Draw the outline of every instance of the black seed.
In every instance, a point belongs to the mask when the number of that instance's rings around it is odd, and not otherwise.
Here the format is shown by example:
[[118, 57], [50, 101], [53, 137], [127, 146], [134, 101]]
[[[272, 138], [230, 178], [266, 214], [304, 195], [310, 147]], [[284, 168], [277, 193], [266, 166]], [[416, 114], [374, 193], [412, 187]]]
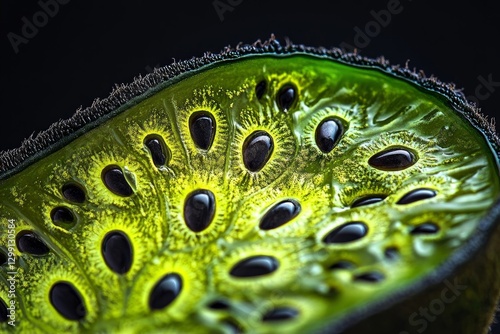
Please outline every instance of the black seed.
[[107, 233], [103, 240], [101, 249], [102, 255], [106, 263], [111, 270], [119, 274], [124, 274], [129, 271], [131, 267], [133, 259], [133, 254], [132, 247], [128, 238], [123, 232], [119, 231], [114, 231]]
[[409, 192], [402, 197], [397, 203], [398, 204], [409, 204], [418, 201], [431, 198], [436, 196], [436, 192], [433, 190], [425, 188], [420, 188]]
[[342, 260], [337, 262], [336, 262], [329, 266], [331, 267], [328, 268], [332, 269], [347, 270], [355, 268], [355, 266], [352, 262], [344, 260]]
[[62, 188], [62, 193], [64, 198], [71, 202], [78, 203], [83, 203], [86, 199], [85, 191], [78, 185], [74, 183], [67, 183], [69, 184], [65, 184]]
[[392, 260], [396, 260], [398, 257], [399, 259], [399, 252], [398, 248], [394, 247], [389, 247], [385, 249], [384, 254], [387, 259]]
[[338, 143], [340, 139], [344, 132], [342, 124], [338, 119], [334, 118], [327, 118], [320, 123], [316, 129], [315, 136], [315, 140], [318, 147], [323, 153], [327, 153], [331, 152]]
[[279, 91], [277, 95], [277, 103], [280, 109], [284, 111], [288, 111], [293, 104], [297, 96], [297, 92], [295, 87], [294, 86], [290, 84], [285, 84]]
[[55, 225], [64, 227], [74, 222], [75, 218], [73, 214], [69, 208], [63, 207], [57, 207], [52, 210], [50, 215], [52, 220]]
[[161, 136], [157, 135], [150, 135], [152, 136], [147, 136], [144, 142], [145, 146], [147, 147], [150, 152], [153, 163], [158, 167], [163, 166], [167, 163], [167, 157], [168, 151], [164, 142]]
[[225, 310], [229, 308], [230, 306], [228, 302], [224, 300], [216, 300], [207, 305], [210, 309], [219, 310]]
[[206, 111], [200, 111], [192, 114], [189, 120], [189, 124], [191, 136], [196, 146], [204, 150], [208, 150], [211, 146], [213, 142], [215, 136], [216, 128], [216, 124], [215, 120], [211, 114]]
[[373, 282], [374, 283], [382, 281], [385, 277], [381, 273], [377, 272], [369, 272], [367, 273], [361, 274], [354, 277], [355, 281]]
[[47, 246], [38, 236], [35, 232], [25, 230], [18, 233], [16, 237], [16, 245], [20, 252], [27, 253], [33, 255], [43, 255], [47, 254], [50, 250]]
[[351, 222], [340, 226], [334, 229], [330, 232], [324, 237], [323, 242], [328, 244], [337, 243], [345, 243], [355, 241], [364, 237], [368, 233], [368, 228], [365, 223], [361, 222]]
[[271, 256], [254, 256], [243, 260], [239, 262], [231, 269], [230, 274], [235, 277], [252, 277], [266, 275], [271, 273], [278, 269], [279, 265], [279, 261], [275, 258]]
[[3, 250], [0, 250], [0, 266], [5, 265], [3, 264], [7, 263], [8, 259], [6, 254], [5, 254]]
[[102, 175], [102, 179], [106, 187], [113, 193], [119, 196], [126, 197], [130, 196], [134, 193], [132, 189], [128, 183], [122, 171], [119, 167], [115, 166], [109, 166], [103, 170]]
[[263, 322], [274, 321], [279, 321], [288, 320], [296, 318], [299, 314], [299, 311], [296, 309], [288, 307], [279, 307], [281, 308], [277, 308], [270, 310], [270, 311], [263, 315], [262, 320]]
[[385, 195], [367, 195], [369, 196], [365, 196], [358, 198], [352, 202], [351, 207], [352, 208], [369, 205], [383, 201], [386, 197]]
[[67, 282], [58, 282], [52, 286], [49, 295], [50, 301], [54, 308], [64, 317], [70, 320], [79, 320], [83, 319], [86, 315], [86, 309], [84, 304], [82, 298], [79, 293], [71, 283]]
[[273, 151], [274, 145], [272, 137], [268, 133], [264, 131], [255, 131], [246, 139], [243, 145], [243, 161], [247, 169], [252, 172], [256, 172], [262, 169], [269, 159]]
[[285, 224], [294, 218], [299, 214], [301, 210], [301, 205], [296, 201], [292, 199], [288, 200], [285, 200], [278, 203], [271, 208], [267, 212], [262, 219], [259, 226], [263, 230], [269, 230], [277, 228]]
[[195, 232], [200, 232], [204, 230], [209, 226], [213, 219], [215, 214], [216, 204], [214, 194], [208, 190], [196, 190], [189, 194], [184, 205], [184, 217], [187, 227]]
[[260, 100], [265, 93], [266, 92], [267, 84], [265, 80], [262, 80], [256, 85], [255, 90], [256, 97]]
[[149, 300], [149, 307], [154, 310], [159, 310], [165, 308], [175, 300], [181, 292], [183, 285], [181, 276], [175, 273], [171, 273], [166, 275], [160, 279], [151, 292]]
[[0, 298], [0, 323], [7, 322], [9, 318], [8, 316], [9, 314], [9, 310], [8, 312], [7, 306], [4, 301]]
[[387, 171], [397, 171], [405, 169], [413, 165], [417, 161], [416, 156], [413, 152], [407, 149], [403, 148], [392, 148], [380, 152], [372, 156], [368, 161], [371, 166], [380, 170]]
[[419, 234], [434, 234], [438, 232], [440, 228], [439, 227], [439, 226], [432, 222], [427, 222], [418, 225], [413, 228], [410, 233], [414, 235]]

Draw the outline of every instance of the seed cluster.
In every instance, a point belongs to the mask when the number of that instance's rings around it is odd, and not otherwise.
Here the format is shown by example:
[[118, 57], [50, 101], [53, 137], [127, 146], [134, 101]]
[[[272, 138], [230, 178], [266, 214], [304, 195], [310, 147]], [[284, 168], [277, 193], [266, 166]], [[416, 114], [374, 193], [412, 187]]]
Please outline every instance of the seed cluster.
[[[65, 325], [90, 330], [95, 322], [112, 323], [120, 318], [122, 329], [151, 316], [146, 326], [169, 323], [180, 332], [190, 332], [192, 322], [240, 334], [261, 325], [269, 333], [327, 317], [352, 289], [354, 295], [369, 299], [372, 294], [390, 291], [395, 284], [405, 285], [391, 268], [402, 267], [415, 260], [422, 270], [428, 268], [415, 258], [426, 259], [428, 246], [451, 229], [447, 213], [422, 213], [424, 205], [432, 210], [436, 202], [455, 195], [453, 186], [473, 180], [473, 172], [457, 169], [457, 180], [437, 172], [442, 165], [449, 166], [459, 160], [450, 147], [450, 160], [442, 161], [422, 138], [402, 127], [389, 131], [404, 122], [382, 111], [372, 111], [368, 107], [356, 109], [347, 98], [338, 109], [325, 102], [337, 93], [351, 96], [358, 87], [349, 86], [335, 92], [325, 90], [320, 98], [312, 95], [300, 77], [288, 80], [283, 74], [247, 81], [240, 89], [228, 91], [210, 85], [201, 90], [210, 93], [188, 96], [185, 104], [161, 99], [162, 114], [148, 104], [145, 108], [152, 120], [121, 118], [125, 125], [110, 132], [110, 144], [94, 152], [93, 148], [85, 152], [89, 169], [78, 175], [64, 171], [53, 177], [55, 191], [47, 190], [53, 197], [41, 206], [49, 226], [22, 225], [15, 237], [17, 251], [29, 266], [52, 264], [64, 268], [55, 274], [47, 271], [47, 283], [38, 289], [37, 301], [49, 301], [49, 311], [66, 321]], [[90, 267], [90, 283], [63, 272]], [[0, 293], [0, 325], [8, 320], [7, 300]], [[114, 149], [114, 140], [133, 151], [131, 155]], [[100, 275], [110, 281], [94, 288], [92, 280]], [[221, 107], [214, 96], [228, 97], [230, 102]], [[7, 263], [7, 254], [0, 247], [0, 266]], [[369, 94], [359, 101], [377, 105]], [[427, 167], [427, 177], [415, 177]], [[373, 130], [381, 123], [387, 132]], [[63, 267], [72, 262], [79, 262], [68, 270]], [[66, 239], [60, 244], [54, 234]], [[80, 240], [85, 229], [88, 240]]]

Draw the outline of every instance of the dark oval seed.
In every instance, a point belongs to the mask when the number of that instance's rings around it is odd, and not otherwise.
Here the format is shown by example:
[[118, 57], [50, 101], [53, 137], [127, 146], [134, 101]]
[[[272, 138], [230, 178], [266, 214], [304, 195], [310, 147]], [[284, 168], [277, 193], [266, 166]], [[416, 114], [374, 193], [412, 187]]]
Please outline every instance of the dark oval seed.
[[257, 99], [261, 99], [265, 93], [266, 92], [267, 84], [265, 80], [262, 80], [257, 84], [255, 88], [255, 92]]
[[356, 268], [355, 267], [355, 266], [352, 262], [344, 260], [343, 260], [336, 262], [329, 266], [331, 267], [328, 268], [332, 269], [347, 270]]
[[271, 208], [267, 212], [262, 219], [259, 226], [263, 230], [269, 230], [277, 228], [285, 224], [294, 218], [299, 214], [301, 210], [301, 205], [296, 201], [292, 199], [288, 200], [285, 200], [278, 203]]
[[145, 146], [147, 147], [150, 152], [152, 160], [156, 167], [164, 166], [167, 162], [167, 157], [168, 151], [164, 142], [162, 138], [158, 135], [147, 136], [144, 142]]
[[385, 195], [369, 195], [362, 197], [358, 198], [352, 202], [351, 207], [352, 208], [369, 205], [383, 201], [386, 197]]
[[323, 153], [327, 153], [331, 152], [338, 143], [344, 132], [342, 124], [338, 119], [334, 118], [327, 118], [320, 123], [316, 129], [315, 136], [315, 140], [318, 147]]
[[71, 202], [78, 203], [83, 203], [86, 199], [85, 191], [78, 185], [73, 183], [67, 183], [69, 184], [65, 184], [62, 188], [62, 191], [63, 197], [67, 200]]
[[171, 273], [166, 275], [160, 279], [151, 292], [149, 300], [149, 305], [151, 309], [155, 310], [159, 310], [165, 308], [175, 300], [181, 292], [183, 285], [181, 276], [175, 273]]
[[436, 192], [434, 190], [425, 188], [419, 188], [421, 189], [416, 189], [405, 194], [397, 203], [398, 204], [409, 204], [418, 201], [431, 198], [436, 196]]
[[187, 227], [195, 232], [200, 232], [204, 230], [209, 226], [213, 219], [215, 214], [216, 204], [214, 194], [208, 190], [196, 190], [189, 194], [184, 205], [184, 217]]
[[372, 156], [368, 161], [369, 165], [377, 169], [385, 171], [397, 171], [405, 169], [411, 166], [416, 163], [417, 159], [415, 154], [411, 151], [407, 149], [403, 148], [392, 148], [380, 152]]
[[431, 222], [427, 222], [418, 225], [413, 228], [410, 233], [414, 235], [419, 234], [434, 234], [438, 232], [439, 232], [440, 227], [436, 224]]
[[340, 226], [334, 229], [330, 232], [324, 237], [323, 242], [328, 244], [337, 243], [345, 243], [355, 241], [364, 237], [368, 233], [368, 228], [366, 224], [362, 222], [351, 222]]
[[224, 300], [216, 300], [207, 305], [210, 309], [219, 310], [225, 310], [229, 308], [230, 306], [228, 302]]
[[47, 246], [38, 236], [35, 232], [25, 230], [18, 233], [16, 237], [16, 243], [17, 247], [20, 252], [27, 253], [33, 255], [43, 255], [47, 254], [50, 250]]
[[55, 225], [64, 227], [65, 225], [73, 223], [75, 220], [75, 218], [73, 214], [69, 208], [63, 207], [55, 207], [51, 212], [51, 217], [52, 221]]
[[122, 171], [119, 167], [115, 166], [109, 166], [103, 170], [102, 175], [102, 179], [106, 187], [113, 193], [119, 196], [126, 197], [130, 196], [134, 193], [132, 189], [128, 183]]
[[79, 320], [83, 319], [86, 315], [86, 309], [84, 304], [82, 298], [79, 293], [71, 283], [67, 282], [58, 282], [52, 286], [49, 295], [50, 301], [52, 305], [61, 315], [67, 319], [72, 320]]
[[0, 323], [7, 322], [9, 319], [8, 314], [9, 316], [9, 311], [7, 308], [7, 306], [4, 301], [0, 298]]
[[279, 91], [277, 95], [277, 103], [280, 109], [284, 111], [288, 111], [294, 103], [297, 96], [297, 92], [295, 87], [294, 86], [290, 84], [285, 84]]
[[124, 274], [129, 271], [131, 267], [133, 259], [133, 255], [132, 246], [127, 236], [123, 232], [119, 231], [112, 231], [107, 234], [104, 238], [102, 243], [101, 252], [107, 266], [113, 271], [119, 274]]
[[243, 260], [239, 262], [231, 269], [230, 274], [235, 277], [254, 277], [258, 276], [267, 275], [277, 270], [279, 266], [279, 261], [275, 258], [271, 256], [254, 256]]
[[389, 247], [385, 249], [384, 253], [385, 257], [389, 260], [395, 260], [399, 258], [399, 252], [398, 248], [394, 247]]
[[262, 169], [269, 159], [273, 151], [274, 145], [272, 137], [268, 133], [264, 131], [255, 131], [246, 139], [243, 145], [243, 161], [247, 169], [252, 172], [256, 172]]
[[381, 273], [377, 272], [368, 272], [370, 273], [366, 273], [355, 276], [355, 281], [373, 282], [374, 283], [382, 281], [385, 277]]
[[191, 115], [189, 122], [191, 136], [194, 142], [197, 147], [204, 150], [208, 150], [211, 146], [213, 142], [215, 136], [216, 128], [216, 124], [215, 120], [211, 114], [205, 111], [201, 111], [195, 113]]
[[288, 307], [279, 307], [281, 308], [277, 308], [270, 310], [270, 311], [263, 315], [262, 320], [263, 322], [274, 321], [279, 321], [288, 320], [296, 318], [299, 314], [299, 311], [296, 309]]

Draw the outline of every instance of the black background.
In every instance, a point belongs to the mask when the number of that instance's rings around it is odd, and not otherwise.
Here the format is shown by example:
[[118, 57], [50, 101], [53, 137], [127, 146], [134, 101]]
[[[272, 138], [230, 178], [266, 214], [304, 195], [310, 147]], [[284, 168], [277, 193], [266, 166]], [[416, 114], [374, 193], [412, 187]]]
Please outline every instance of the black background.
[[[0, 111], [0, 150], [13, 148], [19, 145], [22, 139], [45, 128], [58, 119], [70, 117], [77, 108], [89, 106], [96, 97], [106, 97], [115, 83], [131, 82], [137, 74], [146, 74], [154, 67], [201, 55], [206, 51], [218, 52], [226, 45], [234, 46], [239, 42], [251, 43], [258, 39], [267, 39], [273, 32], [281, 42], [288, 36], [293, 42], [316, 46], [339, 46], [342, 42], [359, 47], [361, 54], [372, 57], [383, 55], [393, 63], [403, 64], [409, 60], [409, 66], [424, 70], [427, 75], [434, 74], [443, 81], [453, 82], [469, 96], [477, 96], [476, 89], [485, 96], [479, 102], [484, 112], [491, 116], [496, 116], [500, 105], [500, 73], [498, 46], [498, 36], [500, 32], [500, 15], [494, 1], [474, 0], [461, 5], [454, 1], [436, 2], [421, 0], [400, 0], [400, 13], [392, 15], [384, 28], [369, 31], [373, 37], [361, 44], [355, 40], [355, 27], [364, 32], [374, 19], [373, 12], [387, 9], [388, 4], [396, 0], [372, 1], [309, 1], [292, 3], [288, 1], [221, 0], [220, 3], [233, 4], [220, 17], [214, 7], [214, 1], [114, 1], [64, 0], [53, 17], [39, 23], [38, 32], [19, 45], [17, 54], [8, 38], [10, 32], [22, 36], [23, 17], [33, 24], [42, 8], [38, 1], [0, 0], [0, 80], [1, 88]], [[488, 77], [499, 84], [489, 92], [478, 77]]]

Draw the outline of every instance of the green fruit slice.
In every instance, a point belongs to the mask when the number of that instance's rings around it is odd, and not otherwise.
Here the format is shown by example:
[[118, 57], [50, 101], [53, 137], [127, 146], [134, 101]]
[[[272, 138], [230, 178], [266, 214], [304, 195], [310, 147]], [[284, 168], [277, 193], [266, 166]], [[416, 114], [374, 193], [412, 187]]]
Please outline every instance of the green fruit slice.
[[499, 206], [498, 139], [490, 124], [453, 87], [385, 62], [329, 50], [293, 45], [282, 46], [273, 39], [261, 45], [249, 45], [167, 66], [127, 86], [120, 86], [107, 98], [25, 142], [18, 150], [3, 152], [0, 158], [0, 227], [3, 232], [0, 237], [0, 327], [2, 331], [41, 333], [67, 332], [134, 333], [271, 333], [338, 332], [417, 333], [483, 333], [491, 321], [499, 293]]

